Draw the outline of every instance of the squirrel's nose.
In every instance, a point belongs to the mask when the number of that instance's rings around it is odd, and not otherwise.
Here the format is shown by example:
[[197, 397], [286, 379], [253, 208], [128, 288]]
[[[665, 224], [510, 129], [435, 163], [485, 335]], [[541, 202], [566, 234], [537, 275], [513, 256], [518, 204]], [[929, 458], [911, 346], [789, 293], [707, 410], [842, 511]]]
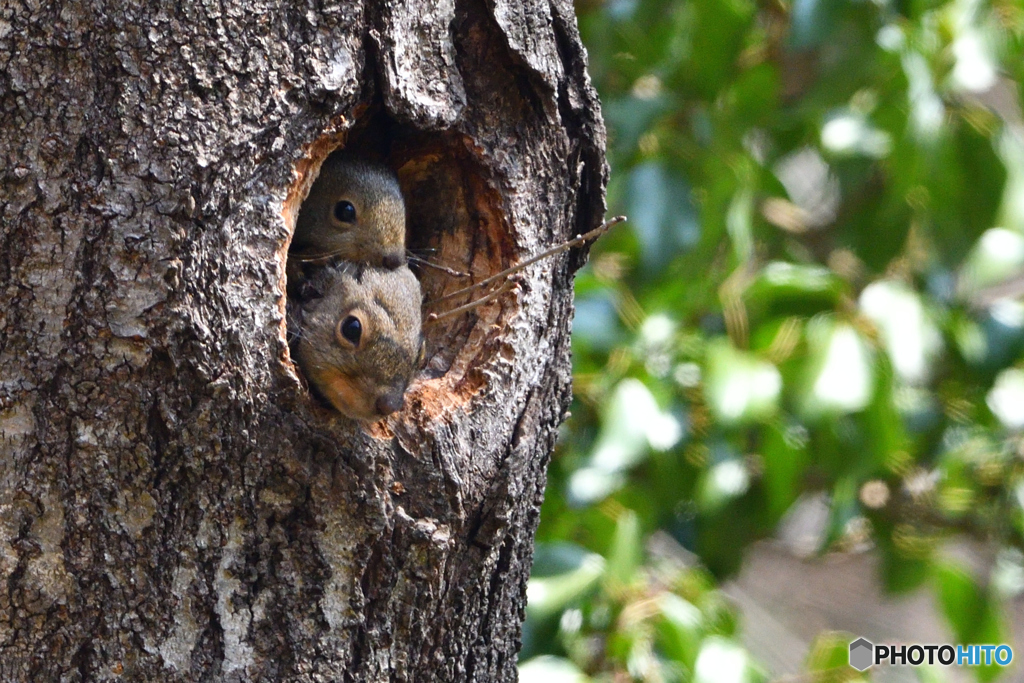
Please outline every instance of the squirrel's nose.
[[379, 414], [386, 415], [393, 413], [403, 408], [404, 404], [404, 393], [397, 392], [381, 395], [376, 402], [376, 408]]

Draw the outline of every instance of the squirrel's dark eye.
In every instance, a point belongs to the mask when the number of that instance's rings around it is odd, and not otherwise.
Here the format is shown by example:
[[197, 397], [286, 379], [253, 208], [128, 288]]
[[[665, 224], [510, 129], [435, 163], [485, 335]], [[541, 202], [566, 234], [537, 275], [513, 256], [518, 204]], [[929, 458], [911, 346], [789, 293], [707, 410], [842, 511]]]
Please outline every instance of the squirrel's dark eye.
[[357, 347], [361, 338], [362, 330], [362, 326], [358, 318], [350, 315], [343, 319], [339, 325], [338, 329], [340, 336]]
[[347, 223], [353, 223], [356, 219], [356, 210], [354, 206], [350, 201], [343, 200], [336, 203], [334, 207], [333, 214], [336, 220]]

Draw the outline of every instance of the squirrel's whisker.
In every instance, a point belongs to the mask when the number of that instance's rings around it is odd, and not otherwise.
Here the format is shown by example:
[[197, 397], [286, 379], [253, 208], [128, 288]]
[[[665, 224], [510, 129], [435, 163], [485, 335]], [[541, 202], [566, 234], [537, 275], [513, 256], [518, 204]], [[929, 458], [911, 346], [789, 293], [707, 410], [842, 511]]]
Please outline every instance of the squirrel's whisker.
[[539, 261], [567, 250], [573, 247], [596, 238], [608, 231], [613, 226], [626, 220], [626, 216], [616, 216], [594, 229], [573, 239], [556, 246], [528, 259], [521, 263], [506, 269], [485, 279], [429, 302], [428, 305], [433, 305], [450, 300], [468, 292], [484, 287], [498, 280], [521, 271]]
[[319, 261], [329, 261], [329, 260], [342, 255], [343, 250], [337, 250], [335, 251], [302, 255], [290, 253], [288, 258], [304, 263], [315, 263]]

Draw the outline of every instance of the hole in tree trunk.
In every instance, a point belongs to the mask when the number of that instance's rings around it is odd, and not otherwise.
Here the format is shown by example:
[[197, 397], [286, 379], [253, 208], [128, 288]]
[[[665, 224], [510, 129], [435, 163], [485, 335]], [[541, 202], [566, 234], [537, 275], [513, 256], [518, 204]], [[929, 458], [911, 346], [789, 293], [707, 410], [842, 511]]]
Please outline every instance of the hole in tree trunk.
[[[471, 140], [458, 135], [421, 133], [406, 129], [378, 115], [359, 122], [348, 130], [325, 136], [310, 145], [304, 158], [296, 164], [296, 178], [284, 205], [283, 214], [290, 232], [294, 232], [296, 219], [326, 157], [343, 149], [347, 155], [383, 163], [397, 172], [406, 206], [406, 248], [423, 292], [425, 362], [407, 392], [403, 417], [422, 424], [466, 403], [486, 384], [484, 369], [501, 348], [502, 331], [517, 308], [516, 295], [510, 291], [484, 305], [457, 316], [431, 323], [426, 320], [429, 313], [441, 314], [483, 296], [480, 290], [435, 305], [436, 300], [508, 267], [515, 254], [504, 216], [504, 202]], [[471, 274], [469, 278], [415, 263], [418, 258], [451, 270]], [[300, 332], [289, 328], [289, 337]]]

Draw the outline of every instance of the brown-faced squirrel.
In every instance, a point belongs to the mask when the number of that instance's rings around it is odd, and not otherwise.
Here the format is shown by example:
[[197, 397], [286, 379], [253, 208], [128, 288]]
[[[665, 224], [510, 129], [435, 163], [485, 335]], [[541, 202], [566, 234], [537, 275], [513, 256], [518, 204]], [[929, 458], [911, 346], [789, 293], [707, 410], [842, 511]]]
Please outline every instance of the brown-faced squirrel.
[[405, 390], [422, 362], [421, 303], [422, 296], [419, 282], [407, 266], [389, 269], [345, 262], [334, 262], [319, 269], [303, 282], [297, 297], [289, 299], [289, 327], [298, 331], [292, 345], [294, 356], [313, 389], [344, 415], [361, 421], [374, 421], [403, 408]]
[[300, 209], [289, 253], [289, 261], [296, 262], [333, 258], [392, 269], [406, 264], [405, 239], [405, 205], [396, 175], [390, 168], [335, 152], [323, 162], [320, 171]]
[[314, 391], [347, 417], [372, 422], [403, 408], [405, 390], [419, 367], [423, 346], [421, 322], [422, 295], [419, 283], [406, 264], [404, 200], [395, 173], [387, 167], [335, 152], [325, 160], [298, 215], [288, 261], [288, 323], [293, 355]]

